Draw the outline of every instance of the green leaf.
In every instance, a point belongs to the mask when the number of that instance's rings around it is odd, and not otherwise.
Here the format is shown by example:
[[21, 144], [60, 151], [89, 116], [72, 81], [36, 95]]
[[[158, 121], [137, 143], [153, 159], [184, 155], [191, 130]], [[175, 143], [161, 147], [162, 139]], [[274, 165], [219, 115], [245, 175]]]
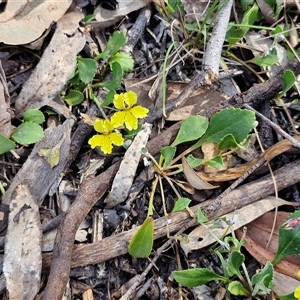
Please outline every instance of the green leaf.
[[195, 168], [199, 166], [203, 163], [204, 160], [202, 159], [196, 158], [191, 154], [189, 155], [188, 155], [186, 159], [187, 159], [189, 165], [193, 168]]
[[209, 221], [209, 220], [203, 213], [201, 209], [202, 208], [198, 208], [197, 213], [197, 222], [201, 223], [205, 223]]
[[201, 137], [205, 132], [208, 126], [208, 122], [207, 118], [200, 116], [191, 116], [186, 119], [183, 122], [180, 128], [176, 138], [172, 144], [171, 146], [175, 146], [181, 143], [187, 142], [188, 141], [192, 141]]
[[273, 48], [267, 55], [263, 56], [258, 56], [254, 57], [251, 61], [255, 64], [263, 67], [266, 66], [271, 66], [277, 63], [279, 59], [277, 55], [277, 51], [276, 48]]
[[291, 89], [294, 84], [296, 80], [296, 78], [294, 74], [291, 70], [286, 70], [284, 73], [283, 78], [284, 84], [284, 88], [281, 94], [281, 96], [286, 95], [286, 92]]
[[250, 296], [250, 292], [243, 286], [241, 282], [237, 281], [231, 281], [228, 286], [228, 290], [232, 295], [239, 296], [244, 296], [248, 297]]
[[90, 15], [86, 15], [82, 20], [82, 22], [89, 22], [95, 19], [95, 14], [88, 14]]
[[63, 97], [63, 100], [70, 106], [72, 106], [80, 104], [84, 99], [84, 97], [82, 93], [76, 90], [71, 90], [67, 95]]
[[241, 40], [246, 34], [249, 30], [251, 26], [248, 25], [254, 25], [254, 22], [259, 21], [261, 18], [259, 14], [259, 8], [258, 6], [255, 2], [252, 7], [246, 12], [240, 25], [244, 25], [246, 26], [241, 26], [237, 25], [237, 27], [233, 27], [227, 32], [226, 37], [227, 40], [229, 44], [229, 48]]
[[4, 135], [0, 134], [0, 155], [9, 151], [15, 148], [16, 146], [15, 142], [14, 142], [6, 137]]
[[178, 200], [176, 201], [173, 209], [172, 212], [176, 212], [181, 211], [185, 209], [190, 204], [191, 200], [187, 198], [185, 198], [181, 197], [183, 198], [178, 198]]
[[115, 90], [119, 89], [120, 86], [123, 78], [123, 71], [121, 65], [117, 62], [115, 62], [111, 64], [111, 68], [113, 75], [113, 80], [108, 82], [103, 83], [103, 86], [110, 90]]
[[272, 262], [275, 265], [281, 260], [288, 255], [295, 254], [299, 254], [300, 252], [300, 227], [299, 225], [295, 226], [288, 226], [286, 225], [295, 224], [294, 220], [296, 220], [300, 218], [300, 212], [299, 210], [289, 215], [287, 219], [284, 224], [288, 224], [281, 227], [280, 226], [279, 233], [279, 244], [277, 252]]
[[232, 134], [228, 134], [222, 138], [218, 144], [218, 148], [219, 150], [223, 150], [234, 149], [238, 147], [239, 145], [236, 141], [234, 136]]
[[113, 103], [114, 97], [114, 96], [116, 93], [116, 91], [112, 89], [113, 90], [110, 90], [105, 99], [103, 103], [102, 102], [102, 106], [107, 106], [112, 103]]
[[253, 128], [255, 120], [255, 115], [252, 111], [243, 109], [235, 108], [227, 108], [222, 110], [217, 113], [212, 117], [207, 130], [204, 135], [199, 142], [202, 144], [207, 143], [219, 143], [226, 135], [231, 134], [235, 139], [237, 143], [239, 143], [244, 140]]
[[220, 168], [225, 165], [224, 164], [222, 157], [218, 155], [207, 161], [207, 165], [208, 164], [213, 167], [216, 168]]
[[133, 70], [134, 65], [134, 61], [130, 55], [126, 53], [119, 53], [121, 52], [117, 53], [109, 60], [110, 67], [112, 70], [112, 64], [117, 62], [121, 67], [124, 72], [128, 72], [132, 70]]
[[168, 146], [161, 149], [161, 154], [164, 158], [164, 167], [170, 165], [170, 164], [173, 159], [176, 152], [176, 147]]
[[197, 268], [193, 269], [178, 271], [173, 271], [172, 274], [175, 280], [180, 284], [187, 287], [195, 287], [206, 283], [215, 280], [220, 280], [226, 282], [230, 281], [225, 277], [221, 276], [210, 270], [205, 268]]
[[114, 33], [109, 39], [105, 48], [103, 52], [98, 55], [97, 54], [96, 60], [107, 58], [111, 57], [112, 56], [118, 52], [125, 44], [127, 41], [127, 39], [122, 32], [118, 31], [115, 31]]
[[44, 134], [42, 127], [35, 123], [29, 122], [24, 122], [14, 130], [11, 136], [12, 139], [16, 142], [22, 145], [26, 145], [38, 142], [39, 141], [43, 138]]
[[268, 261], [262, 270], [251, 278], [252, 285], [254, 286], [252, 294], [254, 296], [260, 294], [266, 295], [270, 293], [272, 288], [274, 287], [272, 283], [274, 272], [273, 266], [271, 262]]
[[97, 71], [97, 64], [95, 60], [90, 58], [84, 58], [78, 57], [77, 60], [79, 76], [80, 80], [86, 84], [87, 84], [93, 80]]
[[24, 122], [25, 121], [30, 121], [38, 124], [42, 124], [45, 120], [44, 114], [40, 111], [37, 109], [28, 109], [23, 115]]
[[128, 253], [134, 257], [141, 258], [148, 258], [152, 250], [153, 244], [154, 220], [150, 217], [147, 217], [139, 229], [130, 242], [128, 246]]
[[234, 250], [230, 253], [229, 257], [228, 266], [228, 272], [229, 276], [238, 275], [240, 275], [240, 268], [245, 259], [244, 255], [238, 251]]

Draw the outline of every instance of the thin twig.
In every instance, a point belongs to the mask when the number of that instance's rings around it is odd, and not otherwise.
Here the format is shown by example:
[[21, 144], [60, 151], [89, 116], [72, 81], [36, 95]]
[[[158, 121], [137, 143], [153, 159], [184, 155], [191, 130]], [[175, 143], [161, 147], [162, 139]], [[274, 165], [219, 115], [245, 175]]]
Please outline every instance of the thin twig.
[[259, 117], [264, 121], [277, 132], [280, 134], [289, 141], [290, 141], [293, 146], [297, 148], [300, 148], [300, 142], [298, 141], [290, 135], [283, 130], [276, 124], [274, 123], [263, 115], [247, 104], [244, 104], [243, 106], [248, 109], [253, 111]]

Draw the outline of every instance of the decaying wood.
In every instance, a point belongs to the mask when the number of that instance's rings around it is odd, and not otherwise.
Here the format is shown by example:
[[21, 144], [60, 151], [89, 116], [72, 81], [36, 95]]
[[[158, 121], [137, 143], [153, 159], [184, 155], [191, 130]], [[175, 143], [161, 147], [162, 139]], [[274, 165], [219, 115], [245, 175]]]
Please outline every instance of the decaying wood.
[[[191, 208], [195, 214], [200, 207], [209, 220], [230, 212], [268, 196], [274, 194], [274, 185], [271, 176], [267, 175], [262, 178], [240, 187], [223, 197], [221, 200], [217, 199], [209, 200]], [[105, 238], [98, 243], [74, 246], [71, 261], [71, 267], [83, 266], [103, 262], [123, 254], [127, 253], [127, 244], [139, 228], [137, 228], [112, 236]], [[186, 223], [192, 220], [188, 212], [184, 211], [172, 214], [166, 220], [165, 216], [155, 220], [155, 228], [154, 235], [156, 239], [167, 235], [168, 229], [170, 233], [175, 232], [182, 228]], [[294, 175], [300, 173], [300, 159], [275, 171], [274, 174], [278, 190], [286, 188], [300, 181], [300, 177]], [[44, 270], [49, 269], [52, 255], [48, 253], [43, 255], [43, 266]], [[196, 219], [191, 225], [197, 225]]]

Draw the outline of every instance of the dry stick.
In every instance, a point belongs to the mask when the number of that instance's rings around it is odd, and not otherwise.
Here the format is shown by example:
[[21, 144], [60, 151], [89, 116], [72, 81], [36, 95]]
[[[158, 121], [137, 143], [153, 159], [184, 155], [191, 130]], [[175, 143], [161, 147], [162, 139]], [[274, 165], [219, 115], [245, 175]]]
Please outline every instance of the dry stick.
[[287, 133], [283, 130], [276, 124], [254, 109], [250, 106], [246, 104], [242, 105], [249, 110], [251, 110], [271, 127], [278, 133], [291, 142], [291, 144], [295, 147], [300, 148], [300, 142]]
[[128, 300], [135, 290], [141, 283], [143, 281], [144, 281], [148, 273], [155, 264], [157, 260], [160, 256], [162, 252], [166, 250], [173, 242], [173, 241], [187, 229], [192, 226], [193, 226], [194, 222], [195, 221], [190, 222], [188, 223], [176, 233], [172, 240], [171, 238], [166, 242], [159, 248], [158, 248], [154, 257], [151, 261], [151, 262], [147, 267], [142, 273], [143, 274], [137, 275], [135, 277], [134, 284], [128, 290], [119, 300]]
[[[226, 195], [220, 200], [218, 198], [206, 201], [198, 205], [191, 207], [192, 211], [196, 214], [199, 207], [206, 216], [210, 219], [226, 214], [244, 206], [264, 198], [274, 193], [274, 187], [273, 180], [269, 174], [259, 179], [250, 183], [241, 186]], [[71, 267], [83, 266], [100, 263], [127, 253], [127, 247], [128, 243], [140, 227], [138, 227], [128, 231], [120, 233], [114, 236], [107, 237], [97, 243], [74, 246], [72, 256]], [[157, 239], [167, 235], [167, 225], [170, 233], [176, 232], [182, 228], [188, 223], [191, 226], [197, 225], [197, 221], [191, 218], [187, 211], [170, 214], [168, 218], [162, 217], [154, 221], [154, 238]], [[280, 168], [274, 172], [275, 179], [277, 183], [278, 191], [286, 188], [300, 181], [300, 177], [294, 175], [300, 173], [300, 159]], [[49, 268], [51, 260], [51, 254], [43, 254], [43, 269]], [[60, 263], [64, 265], [68, 265], [69, 261], [61, 261]], [[78, 201], [83, 202], [87, 200], [78, 198]], [[58, 276], [57, 280], [61, 280]]]

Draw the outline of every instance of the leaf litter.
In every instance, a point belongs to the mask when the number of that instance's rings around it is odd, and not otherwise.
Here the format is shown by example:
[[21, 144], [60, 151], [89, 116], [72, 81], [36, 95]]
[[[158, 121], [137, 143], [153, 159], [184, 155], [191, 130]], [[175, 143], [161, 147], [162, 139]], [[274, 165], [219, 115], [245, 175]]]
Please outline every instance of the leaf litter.
[[[70, 252], [66, 250], [64, 263], [72, 265], [71, 280], [72, 288], [65, 291], [84, 298], [89, 295], [95, 299], [106, 299], [111, 292], [123, 299], [128, 299], [121, 287], [142, 273], [147, 265], [147, 260], [135, 260], [127, 254], [127, 246], [137, 229], [146, 219], [154, 228], [154, 251], [162, 244], [155, 241], [160, 237], [166, 241], [170, 235], [182, 229], [191, 217], [184, 211], [171, 214], [177, 195], [164, 184], [162, 190], [168, 197], [156, 192], [153, 201], [154, 211], [153, 218], [145, 218], [154, 173], [146, 172], [150, 177], [140, 176], [148, 167], [142, 164], [140, 149], [146, 146], [152, 156], [156, 157], [162, 148], [174, 142], [180, 123], [172, 126], [172, 122], [186, 119], [191, 115], [201, 114], [211, 117], [221, 104], [233, 99], [209, 86], [199, 88], [182, 107], [174, 108], [164, 124], [150, 126], [140, 140], [136, 140], [143, 131], [138, 134], [129, 148], [115, 151], [116, 156], [105, 156], [99, 151], [91, 151], [87, 146], [86, 139], [91, 136], [91, 126], [82, 121], [80, 115], [85, 113], [92, 119], [92, 104], [85, 99], [79, 104], [67, 107], [62, 93], [78, 62], [77, 55], [82, 54], [92, 61], [88, 50], [96, 40], [100, 46], [106, 43], [104, 37], [116, 30], [115, 23], [126, 22], [125, 15], [134, 23], [138, 14], [142, 16], [148, 1], [120, 1], [116, 8], [109, 10], [98, 4], [94, 12], [96, 20], [86, 24], [79, 23], [85, 15], [77, 8], [66, 12], [72, 2], [68, 1], [55, 14], [53, 9], [46, 13], [49, 2], [45, 1], [33, 10], [26, 10], [28, 6], [14, 6], [10, 3], [2, 15], [0, 40], [9, 45], [23, 45], [40, 38], [43, 49], [33, 48], [40, 57], [38, 65], [32, 65], [26, 82], [15, 89], [13, 80], [17, 73], [12, 71], [13, 77], [1, 76], [2, 90], [0, 118], [1, 134], [10, 138], [14, 126], [21, 124], [16, 120], [29, 108], [41, 109], [46, 114], [45, 137], [33, 146], [18, 147], [12, 152], [1, 156], [1, 172], [0, 183], [6, 191], [1, 200], [4, 205], [11, 205], [6, 234], [3, 272], [7, 284], [1, 287], [2, 294], [7, 289], [10, 299], [33, 298], [39, 293], [42, 274], [49, 274], [49, 258], [52, 252], [42, 253], [41, 232], [51, 231], [51, 222], [60, 219], [62, 208], [57, 191], [65, 180], [74, 188], [62, 191], [73, 203], [67, 211], [68, 216], [59, 228], [54, 247], [62, 247], [68, 239]], [[144, 37], [138, 36], [139, 44], [134, 46], [135, 68], [124, 82], [129, 91], [134, 80], [139, 104], [149, 108], [153, 114], [159, 97], [148, 94], [154, 81], [147, 80], [147, 88], [142, 82], [163, 66], [157, 63], [147, 67], [154, 57], [158, 58], [156, 51], [161, 47], [166, 47], [159, 37], [159, 29], [170, 42], [172, 36], [167, 32], [169, 10], [164, 1], [154, 1], [155, 11], [161, 15], [152, 15]], [[192, 184], [196, 190], [181, 189], [182, 196], [192, 200], [191, 209], [196, 212], [196, 202], [199, 184], [193, 185], [189, 177], [192, 173], [204, 182], [204, 199], [215, 199], [225, 188], [214, 183], [223, 181], [227, 184], [255, 168], [259, 159], [264, 159], [261, 165], [276, 157], [278, 166], [282, 165], [281, 153], [285, 152], [297, 156], [299, 151], [286, 140], [279, 142], [273, 141], [273, 146], [258, 157], [245, 164], [241, 158], [236, 158], [240, 165], [214, 172], [200, 171], [195, 172], [183, 157], [184, 174], [175, 179], [183, 184]], [[252, 196], [255, 202], [252, 207], [234, 200], [234, 190], [222, 197], [223, 204], [209, 200], [204, 201], [203, 207], [210, 207], [209, 201], [224, 209], [209, 215], [210, 219], [234, 210], [244, 222], [238, 226], [249, 223], [260, 215], [284, 203], [280, 199], [268, 198], [270, 206], [261, 210], [262, 199], [274, 193], [274, 189], [268, 178], [259, 180], [261, 173], [267, 174], [263, 166], [243, 185], [235, 192], [251, 197], [248, 187], [252, 181], [258, 186], [263, 182], [261, 195]], [[167, 256], [156, 256], [158, 269], [154, 271], [156, 279], [152, 278], [149, 290], [160, 288], [160, 300], [178, 296], [178, 288], [175, 282], [166, 280], [177, 267], [174, 250], [167, 250]], [[168, 100], [171, 104], [190, 83], [182, 83], [182, 78], [193, 77], [193, 71], [202, 69], [195, 55], [195, 68], [187, 67], [190, 63], [188, 58], [184, 64], [179, 59], [169, 73], [167, 87]], [[243, 20], [242, 24], [251, 24], [255, 21], [254, 11], [260, 9], [269, 23], [274, 20], [273, 8], [261, 1]], [[203, 20], [210, 6], [201, 9], [201, 18], [197, 12], [198, 5], [190, 1], [181, 1], [188, 14], [193, 14], [196, 21]], [[44, 300], [56, 292], [53, 288], [66, 290], [62, 283], [69, 280], [69, 273], [56, 287], [57, 281], [50, 273], [48, 285], [44, 293]], [[198, 256], [197, 265], [201, 264], [198, 258], [208, 253], [204, 247], [190, 243], [184, 254], [191, 259]], [[295, 178], [291, 179], [282, 172], [277, 177], [279, 190], [297, 183]], [[252, 47], [258, 48], [251, 36], [254, 31], [243, 30], [244, 36], [240, 36], [233, 30], [229, 43], [235, 43], [243, 38], [252, 39]], [[136, 251], [143, 257], [156, 254], [132, 243], [129, 252]], [[85, 173], [94, 159], [101, 160], [83, 180], [78, 173]], [[32, 22], [26, 21], [26, 17], [40, 18], [38, 29], [30, 30]], [[7, 34], [7, 29], [18, 28], [18, 32], [31, 31], [32, 35], [25, 34], [17, 35]], [[31, 54], [25, 51], [11, 58], [17, 61], [27, 59]], [[186, 289], [186, 299], [194, 299], [194, 289]], [[286, 59], [286, 54], [279, 58], [281, 70]], [[209, 131], [204, 137], [207, 141], [218, 142], [210, 136]], [[93, 228], [89, 226], [99, 213], [104, 217], [99, 217]], [[162, 214], [164, 204], [169, 215], [167, 220]], [[291, 200], [290, 192], [285, 192], [281, 197]], [[138, 292], [131, 285], [126, 289], [133, 294]], [[239, 206], [245, 206], [246, 214], [236, 210]], [[101, 100], [105, 91], [99, 89], [97, 96]], [[219, 131], [225, 130], [221, 120], [217, 125]], [[60, 252], [54, 248], [53, 256], [54, 262]], [[280, 283], [276, 283], [276, 293], [281, 294]], [[276, 114], [281, 122], [285, 121], [284, 115]], [[158, 79], [156, 89], [164, 88]], [[237, 126], [244, 128], [247, 118]], [[111, 276], [119, 278], [115, 283], [110, 281]], [[76, 231], [78, 244], [73, 248]], [[94, 29], [94, 41], [88, 26]], [[277, 102], [272, 106], [279, 111], [280, 107]], [[145, 281], [138, 279], [139, 284], [147, 286]], [[12, 17], [11, 21], [4, 19], [9, 13]], [[55, 233], [47, 243], [53, 244]], [[273, 38], [267, 37], [266, 41], [270, 44]], [[84, 286], [74, 288], [80, 281]], [[90, 283], [91, 279], [97, 279], [98, 283]], [[246, 72], [246, 67], [235, 63]], [[272, 78], [274, 71], [267, 68]], [[218, 107], [214, 112], [207, 112], [214, 107]], [[92, 9], [91, 4], [81, 5]], [[88, 235], [99, 236], [93, 240]], [[23, 242], [19, 248], [16, 240]], [[87, 265], [93, 265], [88, 273]], [[25, 18], [16, 18], [21, 13]], [[298, 116], [292, 111], [295, 121]], [[153, 48], [151, 38], [157, 46]], [[246, 88], [239, 82], [241, 90]], [[259, 49], [252, 55], [261, 53]], [[15, 109], [15, 117], [10, 111]], [[226, 201], [233, 203], [227, 207]], [[300, 201], [295, 195], [294, 201]], [[184, 150], [177, 146], [179, 152]], [[215, 210], [207, 208], [207, 212]]]

